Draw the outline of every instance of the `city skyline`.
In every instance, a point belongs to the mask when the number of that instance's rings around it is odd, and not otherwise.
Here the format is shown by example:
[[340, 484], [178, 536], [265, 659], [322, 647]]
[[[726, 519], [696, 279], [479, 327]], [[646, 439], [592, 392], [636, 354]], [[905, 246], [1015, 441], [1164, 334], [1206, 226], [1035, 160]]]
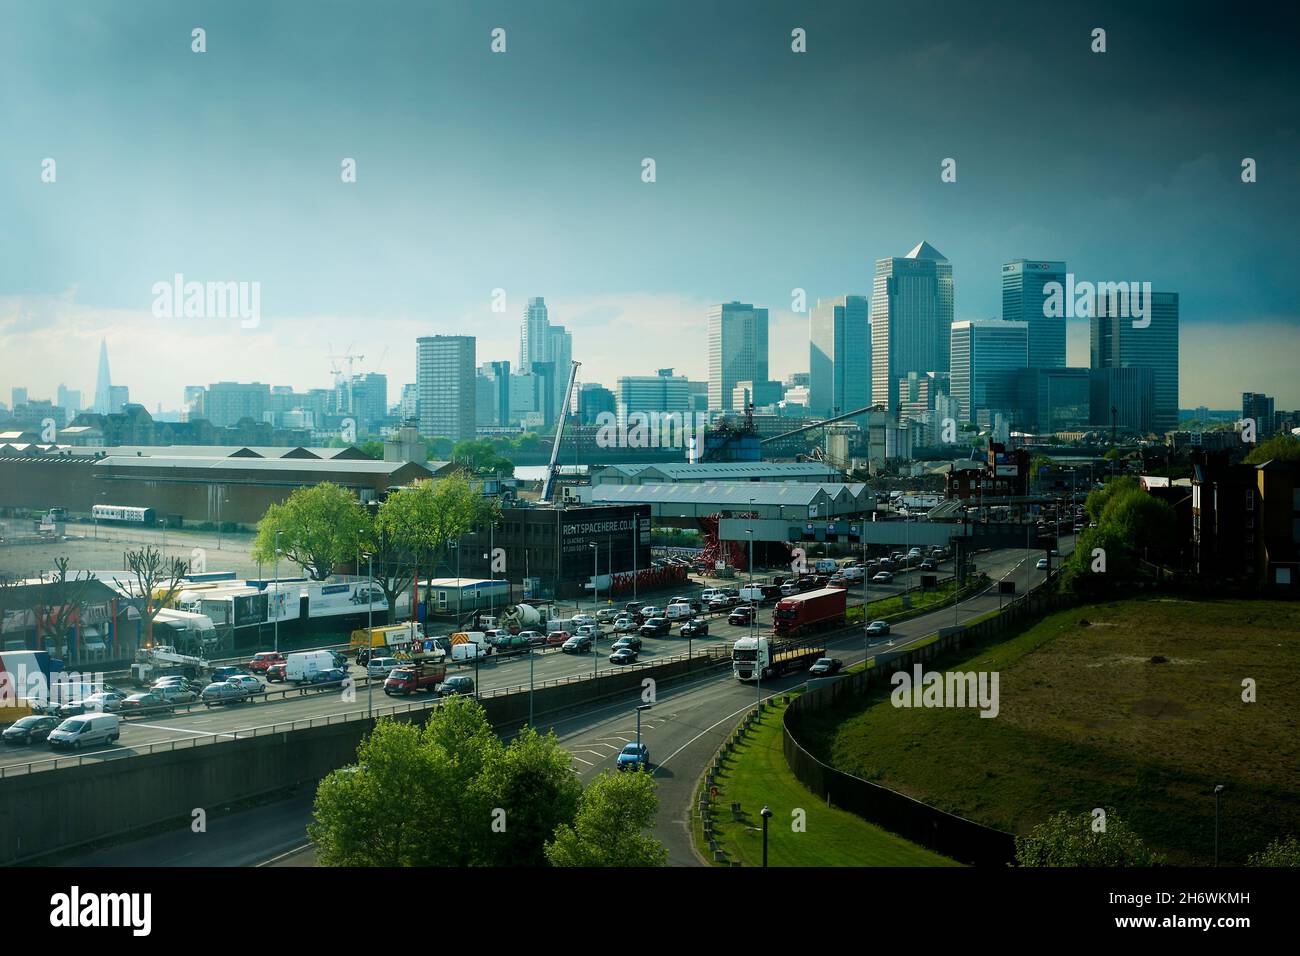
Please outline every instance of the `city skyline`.
[[[362, 11], [340, 8], [305, 36], [291, 12], [236, 2], [204, 13], [210, 47], [202, 57], [189, 51], [190, 14], [148, 2], [114, 18], [80, 6], [19, 6], [1, 47], [9, 64], [0, 215], [16, 237], [0, 273], [0, 384], [24, 377], [34, 393], [52, 394], [60, 379], [90, 395], [99, 338], [115, 353], [115, 374], [146, 407], [174, 407], [192, 377], [174, 355], [202, 355], [214, 363], [209, 379], [276, 380], [306, 388], [326, 378], [328, 345], [354, 341], [391, 383], [414, 381], [417, 337], [472, 333], [482, 358], [514, 359], [518, 315], [528, 297], [545, 296], [555, 319], [573, 333], [587, 383], [673, 366], [694, 379], [706, 377], [705, 313], [709, 305], [739, 299], [769, 309], [774, 378], [803, 369], [808, 313], [791, 311], [792, 289], [818, 297], [870, 293], [872, 263], [923, 236], [945, 252], [960, 288], [953, 319], [1000, 318], [1000, 267], [1016, 257], [1046, 257], [1092, 280], [1140, 279], [1181, 293], [1183, 338], [1180, 404], [1230, 407], [1248, 389], [1300, 406], [1300, 387], [1286, 360], [1300, 345], [1300, 318], [1291, 292], [1298, 204], [1294, 107], [1271, 100], [1297, 69], [1282, 35], [1247, 17], [1225, 24], [1212, 3], [1181, 6], [1176, 45], [1161, 42], [1171, 24], [1159, 13], [1103, 4], [1083, 14], [1031, 16], [1028, 4], [988, 11], [941, 3], [924, 23], [902, 11], [789, 11], [778, 5], [664, 5], [651, 24], [624, 10], [605, 11], [598, 25], [579, 14], [506, 3], [492, 14], [395, 3], [382, 30]], [[261, 322], [156, 318], [153, 285], [180, 274], [206, 282], [260, 282]], [[1030, 88], [1060, 121], [1026, 123], [1023, 111], [1004, 109], [1002, 90]], [[1072, 321], [1067, 365], [1084, 364], [1087, 322]], [[1105, 20], [1112, 43], [1104, 55], [1088, 50], [1093, 19]], [[504, 55], [489, 52], [489, 32], [500, 20], [512, 38]], [[792, 21], [808, 33], [808, 53], [790, 54]], [[844, 130], [834, 149], [810, 138], [827, 127]], [[582, 70], [545, 69], [581, 49]], [[1241, 182], [1242, 157], [1258, 162], [1258, 182]], [[883, 112], [860, 123], [863, 91]], [[356, 160], [356, 183], [341, 182], [340, 163]], [[45, 158], [58, 162], [56, 182], [40, 181]], [[1194, 75], [1173, 67], [1185, 56], [1205, 67]], [[72, 361], [50, 369], [52, 341]], [[956, 181], [940, 180], [944, 159], [955, 159]], [[640, 37], [634, 50], [615, 40], [631, 28]], [[655, 160], [655, 182], [643, 182], [643, 159]], [[717, 242], [718, 223], [744, 242]], [[759, 145], [719, 154], [722, 141]], [[1253, 346], [1222, 350], [1225, 335]], [[474, 88], [473, 104], [449, 91]]]

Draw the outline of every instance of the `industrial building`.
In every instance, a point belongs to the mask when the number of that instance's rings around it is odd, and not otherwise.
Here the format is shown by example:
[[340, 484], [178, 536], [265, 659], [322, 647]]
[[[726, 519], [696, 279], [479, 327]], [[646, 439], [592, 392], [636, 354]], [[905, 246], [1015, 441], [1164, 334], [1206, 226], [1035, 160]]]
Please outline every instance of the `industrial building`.
[[649, 464], [615, 464], [591, 470], [591, 485], [628, 485], [712, 482], [745, 482], [764, 483], [785, 482], [827, 484], [842, 481], [842, 473], [828, 465], [816, 462], [794, 463], [754, 462], [653, 463]]

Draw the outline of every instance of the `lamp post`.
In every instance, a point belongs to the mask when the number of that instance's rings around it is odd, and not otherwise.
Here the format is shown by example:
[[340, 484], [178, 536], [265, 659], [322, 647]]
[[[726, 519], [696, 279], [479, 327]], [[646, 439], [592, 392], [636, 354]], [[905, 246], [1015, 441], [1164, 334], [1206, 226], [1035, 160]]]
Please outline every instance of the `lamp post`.
[[643, 704], [636, 707], [636, 742], [639, 750], [641, 743], [641, 712], [652, 708], [653, 704]]
[[[373, 553], [366, 553], [362, 555], [368, 560], [367, 611], [367, 642], [368, 648], [373, 645]], [[373, 717], [373, 680], [369, 674], [369, 653], [367, 659], [367, 697], [368, 717]]]
[[592, 549], [593, 559], [593, 574], [592, 585], [593, 603], [592, 608], [594, 616], [597, 609], [598, 595], [598, 584], [597, 580], [598, 570], [598, 544], [593, 540], [588, 546]]
[[773, 815], [773, 811], [765, 804], [760, 813], [763, 820], [763, 838], [762, 861], [762, 867], [766, 868], [768, 865], [768, 836], [769, 820]]
[[1224, 785], [1216, 785], [1213, 791], [1215, 799], [1215, 819], [1214, 842], [1214, 866], [1218, 867], [1219, 861], [1219, 837], [1220, 815], [1220, 795], [1224, 789]]
[[[591, 541], [588, 546], [592, 549], [593, 557], [593, 577], [592, 581], [593, 597], [593, 614], [595, 613], [596, 607], [596, 577], [598, 554], [598, 547], [595, 541]], [[592, 635], [593, 665], [593, 677], [597, 676], [598, 672], [599, 653], [599, 647], [598, 640], [600, 633], [598, 628]]]
[[533, 726], [534, 718], [534, 647], [530, 644], [528, 651], [530, 680], [529, 681], [529, 719], [528, 724], [530, 728]]
[[[280, 535], [284, 534], [283, 530], [277, 530], [274, 537], [275, 547], [275, 562], [274, 566], [275, 582], [275, 599], [278, 605], [280, 598], [278, 583], [278, 565], [281, 552], [280, 541]], [[274, 630], [274, 650], [278, 653], [278, 624], [280, 613], [277, 605], [273, 626]]]

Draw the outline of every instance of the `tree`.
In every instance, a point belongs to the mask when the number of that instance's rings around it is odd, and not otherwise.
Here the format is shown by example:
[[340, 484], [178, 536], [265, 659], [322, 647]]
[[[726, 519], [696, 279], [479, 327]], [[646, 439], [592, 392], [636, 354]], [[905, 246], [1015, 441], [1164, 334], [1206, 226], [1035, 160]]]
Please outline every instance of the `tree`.
[[1247, 865], [1254, 867], [1287, 867], [1291, 868], [1300, 867], [1300, 840], [1293, 836], [1275, 838], [1264, 850], [1251, 854], [1247, 859]]
[[514, 471], [514, 463], [498, 453], [497, 445], [486, 439], [459, 441], [452, 450], [452, 460], [474, 475], [490, 476], [497, 475], [505, 476], [512, 475]]
[[1253, 449], [1244, 459], [1244, 464], [1257, 465], [1273, 460], [1284, 462], [1293, 462], [1300, 461], [1300, 438], [1286, 433], [1282, 433], [1273, 436]]
[[1026, 836], [1016, 838], [1016, 863], [1024, 867], [1134, 867], [1155, 866], [1163, 862], [1113, 810], [1107, 808], [1101, 821], [1091, 812], [1073, 814], [1068, 811], [1061, 811], [1037, 826]]
[[260, 521], [252, 552], [253, 559], [266, 565], [276, 561], [277, 532], [281, 532], [278, 544], [284, 556], [304, 569], [313, 581], [327, 580], [338, 565], [354, 559], [369, 530], [368, 515], [354, 493], [332, 483], [324, 482], [311, 487], [297, 489], [283, 502], [271, 505]]
[[65, 555], [55, 559], [53, 575], [47, 586], [39, 589], [38, 604], [31, 609], [38, 633], [43, 637], [44, 649], [51, 650], [50, 643], [53, 638], [53, 653], [61, 653], [72, 631], [80, 625], [89, 594], [91, 583], [97, 579], [91, 571], [79, 571], [69, 579], [68, 572], [70, 561]]
[[567, 867], [646, 867], [663, 866], [667, 860], [667, 851], [657, 840], [643, 832], [652, 826], [658, 805], [653, 776], [644, 772], [621, 773], [606, 771], [594, 779], [583, 792], [573, 826], [563, 825], [557, 829], [555, 839], [546, 845], [545, 854], [551, 865]]
[[384, 442], [377, 440], [368, 440], [357, 446], [363, 453], [377, 460], [383, 460], [384, 452]]
[[[127, 568], [135, 579], [126, 586], [130, 595], [137, 600], [139, 613], [144, 624], [145, 646], [153, 645], [153, 626], [158, 613], [170, 604], [183, 585], [183, 577], [189, 571], [186, 562], [179, 558], [168, 558], [151, 545], [138, 550], [126, 552]], [[155, 598], [156, 590], [162, 590], [161, 594]]]
[[1113, 461], [1121, 458], [1121, 453], [1117, 447], [1112, 447], [1107, 450], [1103, 456], [1104, 459]]
[[1108, 503], [1117, 495], [1131, 491], [1141, 491], [1140, 484], [1137, 479], [1131, 476], [1121, 476], [1108, 479], [1101, 489], [1093, 490], [1085, 500], [1084, 509], [1091, 522], [1100, 522], [1102, 512]]
[[487, 769], [484, 782], [491, 806], [505, 809], [505, 829], [495, 833], [486, 845], [486, 864], [498, 866], [546, 866], [545, 843], [555, 835], [557, 828], [574, 820], [582, 793], [581, 783], [573, 773], [571, 756], [561, 748], [553, 732], [543, 735], [526, 727]]

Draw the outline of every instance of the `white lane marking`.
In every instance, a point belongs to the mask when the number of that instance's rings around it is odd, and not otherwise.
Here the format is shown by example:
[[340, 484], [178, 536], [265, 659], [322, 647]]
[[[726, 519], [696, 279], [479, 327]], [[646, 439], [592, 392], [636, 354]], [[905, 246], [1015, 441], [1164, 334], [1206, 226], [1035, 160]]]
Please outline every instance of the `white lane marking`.
[[586, 760], [571, 753], [572, 758], [589, 766], [594, 766], [594, 763]]
[[263, 862], [255, 864], [256, 867], [260, 867], [273, 865], [278, 861], [301, 852], [315, 845], [309, 842], [300, 846], [280, 854]]
[[[666, 766], [671, 759], [714, 729], [718, 726], [740, 714], [753, 709], [755, 704], [751, 703], [730, 713], [703, 730], [680, 747], [663, 760], [657, 763], [655, 773], [661, 767]], [[772, 699], [780, 694], [789, 693], [790, 689], [786, 689], [769, 695], [763, 699], [765, 702]]]
[[163, 731], [191, 734], [196, 736], [215, 737], [227, 737], [233, 739], [238, 739], [238, 729], [234, 733], [215, 731], [203, 731], [191, 730], [184, 728], [161, 725], [155, 725], [136, 722], [133, 722], [127, 726], [137, 727], [141, 727]]

